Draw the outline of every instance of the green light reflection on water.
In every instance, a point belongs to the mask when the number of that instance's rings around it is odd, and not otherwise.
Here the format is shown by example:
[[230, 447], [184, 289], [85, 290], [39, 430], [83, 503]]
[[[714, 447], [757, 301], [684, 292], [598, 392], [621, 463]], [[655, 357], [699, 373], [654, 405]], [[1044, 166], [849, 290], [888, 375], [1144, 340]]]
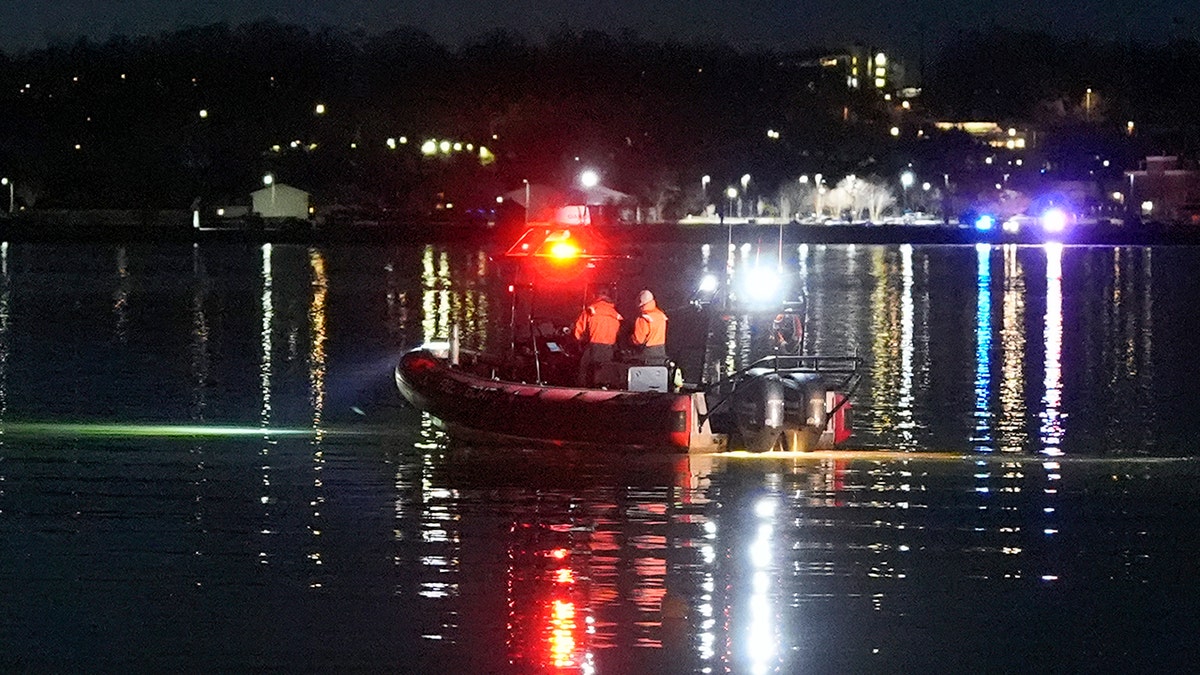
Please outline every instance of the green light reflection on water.
[[[212, 438], [231, 437], [277, 437], [281, 436], [302, 437], [312, 437], [317, 432], [310, 428], [271, 428], [240, 426], [94, 423], [32, 423], [7, 423], [0, 425], [0, 433], [7, 435], [57, 437], [185, 437], [189, 438], [206, 437]], [[325, 435], [329, 430], [322, 430]]]

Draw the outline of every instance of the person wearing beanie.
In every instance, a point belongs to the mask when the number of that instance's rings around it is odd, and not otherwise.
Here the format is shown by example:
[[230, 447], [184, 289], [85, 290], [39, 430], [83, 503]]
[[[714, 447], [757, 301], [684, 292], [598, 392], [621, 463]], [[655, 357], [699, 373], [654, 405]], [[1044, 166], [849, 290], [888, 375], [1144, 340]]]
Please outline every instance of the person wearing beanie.
[[667, 358], [665, 347], [667, 324], [667, 316], [657, 307], [654, 296], [649, 290], [641, 290], [638, 296], [639, 314], [634, 322], [632, 340], [637, 359], [647, 365], [665, 365]]
[[590, 387], [595, 385], [595, 374], [600, 365], [613, 361], [614, 349], [621, 322], [623, 318], [617, 311], [607, 292], [602, 289], [595, 293], [592, 303], [584, 308], [574, 324], [573, 335], [582, 347], [577, 383], [581, 387]]

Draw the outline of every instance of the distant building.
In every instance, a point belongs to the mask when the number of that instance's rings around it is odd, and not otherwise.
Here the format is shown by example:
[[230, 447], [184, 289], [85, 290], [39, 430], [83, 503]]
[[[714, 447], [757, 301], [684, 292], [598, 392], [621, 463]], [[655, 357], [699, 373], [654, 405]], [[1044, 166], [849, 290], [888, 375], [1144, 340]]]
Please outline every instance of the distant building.
[[938, 130], [943, 131], [960, 130], [996, 149], [1023, 150], [1033, 146], [1034, 135], [1031, 131], [1014, 127], [1004, 128], [996, 122], [984, 121], [939, 121], [934, 123]]
[[1128, 206], [1131, 210], [1149, 219], [1168, 221], [1186, 221], [1200, 223], [1200, 171], [1193, 165], [1187, 165], [1176, 156], [1148, 156], [1140, 165], [1140, 170], [1125, 172], [1129, 182]]
[[276, 183], [251, 193], [252, 206], [250, 211], [265, 218], [290, 218], [307, 219], [309, 215], [309, 193], [299, 189], [284, 184]]
[[798, 55], [784, 60], [785, 65], [799, 69], [819, 68], [828, 73], [835, 73], [843, 81], [847, 90], [876, 90], [882, 93], [889, 93], [904, 87], [904, 70], [901, 64], [882, 51], [858, 44], [841, 51], [816, 55]]
[[574, 188], [562, 190], [539, 184], [530, 184], [504, 194], [501, 198], [524, 206], [528, 203], [529, 221], [550, 221], [572, 224], [590, 224], [613, 223], [624, 220], [635, 220], [638, 214], [634, 209], [635, 200], [631, 195], [599, 185], [588, 188]]

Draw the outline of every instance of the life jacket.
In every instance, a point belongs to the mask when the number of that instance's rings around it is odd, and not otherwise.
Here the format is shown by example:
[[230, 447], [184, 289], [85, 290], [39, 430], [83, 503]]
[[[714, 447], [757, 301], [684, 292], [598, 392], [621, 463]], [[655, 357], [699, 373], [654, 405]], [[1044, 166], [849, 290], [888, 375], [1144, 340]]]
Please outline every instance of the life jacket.
[[600, 299], [585, 307], [575, 322], [573, 332], [574, 338], [584, 344], [615, 345], [622, 318], [611, 301]]
[[635, 321], [632, 337], [633, 344], [637, 346], [652, 347], [665, 345], [667, 325], [667, 316], [657, 307], [656, 303], [652, 300], [641, 307], [641, 313]]

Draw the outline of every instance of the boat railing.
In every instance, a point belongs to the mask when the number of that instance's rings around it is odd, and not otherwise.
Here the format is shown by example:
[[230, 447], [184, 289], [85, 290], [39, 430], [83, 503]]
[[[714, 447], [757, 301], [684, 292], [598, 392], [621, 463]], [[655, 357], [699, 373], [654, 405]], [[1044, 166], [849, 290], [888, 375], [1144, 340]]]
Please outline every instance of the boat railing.
[[736, 388], [737, 384], [747, 376], [756, 371], [768, 370], [780, 374], [818, 374], [834, 389], [849, 392], [856, 388], [861, 373], [862, 359], [856, 356], [838, 355], [800, 355], [772, 354], [760, 358], [733, 374], [719, 385], [723, 388]]
[[741, 370], [739, 374], [747, 372], [751, 370], [765, 368], [780, 372], [806, 372], [830, 374], [851, 373], [856, 372], [862, 367], [862, 359], [856, 356], [844, 356], [772, 354], [759, 358]]
[[856, 391], [861, 380], [862, 358], [855, 356], [797, 355], [773, 354], [762, 357], [709, 387], [708, 390], [722, 393], [716, 403], [709, 409], [707, 417], [724, 407], [732, 398], [730, 395], [745, 378], [758, 374], [753, 371], [767, 370], [780, 374], [807, 373], [816, 374], [825, 378], [830, 388], [844, 395], [829, 413], [831, 415], [847, 403]]

